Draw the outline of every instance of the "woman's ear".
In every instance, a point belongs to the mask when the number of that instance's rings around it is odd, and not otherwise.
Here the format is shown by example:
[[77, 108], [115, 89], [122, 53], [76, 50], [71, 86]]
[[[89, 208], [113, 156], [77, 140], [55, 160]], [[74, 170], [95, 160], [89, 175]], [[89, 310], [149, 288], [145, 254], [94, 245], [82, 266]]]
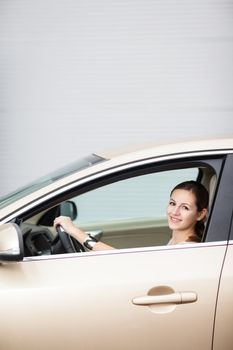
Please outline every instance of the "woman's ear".
[[198, 221], [204, 221], [207, 215], [208, 210], [205, 208], [204, 208], [199, 212]]

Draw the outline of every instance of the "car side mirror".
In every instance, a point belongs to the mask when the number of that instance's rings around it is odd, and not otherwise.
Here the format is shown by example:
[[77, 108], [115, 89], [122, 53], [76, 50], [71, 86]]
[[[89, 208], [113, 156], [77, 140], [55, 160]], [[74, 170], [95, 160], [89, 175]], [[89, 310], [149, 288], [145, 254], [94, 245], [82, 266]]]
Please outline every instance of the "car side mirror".
[[60, 204], [60, 215], [64, 216], [68, 216], [70, 217], [72, 221], [76, 219], [78, 214], [77, 212], [77, 208], [74, 202], [72, 201], [65, 201]]
[[60, 215], [64, 216], [68, 216], [70, 217], [72, 221], [76, 219], [78, 214], [78, 211], [76, 205], [73, 201], [65, 201], [56, 206], [51, 208], [43, 214], [43, 215], [39, 220], [37, 224], [40, 225], [51, 227], [53, 226], [54, 219]]
[[17, 224], [13, 223], [8, 223], [0, 225], [0, 261], [19, 261], [23, 260], [24, 254], [24, 249], [23, 242], [22, 233], [19, 226]]

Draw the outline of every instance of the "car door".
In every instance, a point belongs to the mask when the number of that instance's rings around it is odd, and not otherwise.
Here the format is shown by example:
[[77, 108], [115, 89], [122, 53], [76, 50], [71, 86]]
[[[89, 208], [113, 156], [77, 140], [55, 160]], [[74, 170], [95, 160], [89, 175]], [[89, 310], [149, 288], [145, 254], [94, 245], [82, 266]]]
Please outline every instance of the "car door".
[[190, 244], [180, 247], [167, 247], [134, 251], [115, 251], [111, 253], [91, 253], [51, 258], [39, 258], [0, 267], [0, 289], [2, 325], [0, 329], [1, 347], [6, 350], [25, 349], [86, 349], [188, 349], [211, 349], [213, 325], [219, 278], [226, 247], [222, 244], [203, 244], [198, 245]]
[[[110, 349], [204, 349], [212, 349], [214, 323], [219, 282], [227, 245], [232, 209], [229, 203], [232, 198], [230, 170], [233, 162], [226, 161], [225, 166], [218, 174], [217, 190], [214, 195], [214, 204], [210, 214], [205, 243], [170, 246], [147, 246], [135, 248], [119, 249], [110, 251], [28, 257], [23, 262], [0, 265], [0, 302], [2, 321], [0, 331], [1, 347], [6, 350], [27, 349]], [[226, 206], [224, 198], [229, 198]]]

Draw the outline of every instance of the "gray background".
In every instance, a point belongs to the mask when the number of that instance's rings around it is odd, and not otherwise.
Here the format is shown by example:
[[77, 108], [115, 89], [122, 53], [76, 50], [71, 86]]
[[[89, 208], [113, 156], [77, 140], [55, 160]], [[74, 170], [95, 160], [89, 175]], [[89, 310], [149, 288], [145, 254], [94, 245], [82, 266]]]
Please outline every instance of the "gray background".
[[56, 168], [94, 151], [132, 144], [199, 137], [219, 136], [233, 134], [233, 1], [212, 0], [37, 0], [0, 0], [0, 153], [1, 177], [0, 196]]

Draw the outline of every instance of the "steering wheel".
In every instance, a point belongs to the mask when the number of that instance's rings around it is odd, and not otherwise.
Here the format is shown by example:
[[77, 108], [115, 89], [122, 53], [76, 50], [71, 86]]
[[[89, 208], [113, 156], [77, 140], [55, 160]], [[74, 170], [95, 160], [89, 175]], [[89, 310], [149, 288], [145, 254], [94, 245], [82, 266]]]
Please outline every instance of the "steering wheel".
[[64, 249], [67, 253], [84, 252], [85, 252], [85, 250], [83, 246], [76, 240], [72, 238], [69, 234], [66, 233], [62, 226], [58, 225], [56, 228], [57, 232], [61, 242]]

